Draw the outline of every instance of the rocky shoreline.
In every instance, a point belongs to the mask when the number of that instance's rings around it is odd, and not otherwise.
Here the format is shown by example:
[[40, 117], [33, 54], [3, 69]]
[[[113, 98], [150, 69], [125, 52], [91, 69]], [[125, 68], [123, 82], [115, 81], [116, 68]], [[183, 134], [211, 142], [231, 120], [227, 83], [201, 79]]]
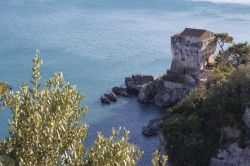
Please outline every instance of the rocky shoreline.
[[[174, 105], [187, 95], [195, 86], [201, 83], [205, 80], [208, 80], [208, 74], [202, 71], [199, 77], [194, 77], [188, 74], [182, 75], [177, 76], [169, 73], [160, 77], [155, 79], [152, 75], [139, 75], [141, 74], [134, 75], [125, 78], [125, 87], [116, 86], [112, 88], [112, 93], [106, 93], [101, 97], [101, 101], [105, 104], [110, 104], [117, 101], [117, 97], [120, 96], [128, 97], [132, 95], [136, 95], [138, 97], [138, 101], [144, 103], [151, 103], [157, 106], [166, 107]], [[239, 138], [240, 131], [230, 127], [224, 127], [223, 130], [223, 139], [228, 141], [228, 145], [222, 149], [218, 149], [218, 152], [215, 157], [211, 158], [210, 166], [231, 165], [237, 165], [238, 162], [242, 165], [250, 162], [249, 160], [250, 156], [250, 148], [242, 148], [236, 143]], [[153, 136], [159, 136], [160, 140], [160, 144], [159, 151], [163, 155], [165, 151], [166, 143], [163, 137], [161, 130], [161, 125], [163, 121], [163, 117], [150, 120], [148, 124], [142, 128], [142, 134], [148, 137]], [[242, 118], [247, 127], [250, 128], [250, 109], [247, 108], [243, 117]], [[108, 99], [109, 102], [104, 101], [104, 98]], [[248, 128], [249, 134], [250, 132]]]
[[[117, 101], [119, 96], [128, 97], [132, 95], [136, 95], [138, 97], [138, 101], [144, 103], [150, 103], [160, 107], [166, 107], [171, 106], [179, 102], [182, 98], [186, 96], [196, 83], [196, 79], [191, 76], [186, 74], [186, 75], [179, 76], [174, 75], [169, 72], [168, 74], [155, 79], [152, 75], [147, 75], [137, 74], [130, 77], [126, 77], [124, 81], [126, 87], [116, 86], [112, 87], [112, 92], [104, 94], [100, 99], [103, 104], [109, 104], [113, 103]], [[146, 136], [152, 136], [159, 135], [161, 123], [163, 119], [161, 118], [157, 118], [149, 121], [147, 126], [142, 127], [142, 134]], [[174, 82], [179, 79], [179, 80], [185, 80], [181, 82]]]
[[[170, 106], [175, 104], [188, 94], [189, 91], [195, 86], [194, 79], [193, 77], [191, 81], [186, 80], [185, 82], [181, 83], [172, 81], [167, 78], [164, 78], [167, 76], [163, 76], [156, 79], [151, 75], [146, 75], [136, 74], [138, 75], [133, 75], [130, 77], [126, 77], [124, 83], [125, 81], [125, 87], [117, 86], [113, 87], [111, 93], [105, 93], [100, 99], [103, 104], [111, 104], [112, 102], [116, 102], [118, 96], [122, 96], [127, 97], [132, 95], [136, 95], [138, 97], [138, 101], [142, 102], [143, 103], [151, 103], [156, 105], [157, 106], [163, 107]], [[192, 76], [188, 76], [186, 75], [182, 77], [184, 78], [184, 79]]]

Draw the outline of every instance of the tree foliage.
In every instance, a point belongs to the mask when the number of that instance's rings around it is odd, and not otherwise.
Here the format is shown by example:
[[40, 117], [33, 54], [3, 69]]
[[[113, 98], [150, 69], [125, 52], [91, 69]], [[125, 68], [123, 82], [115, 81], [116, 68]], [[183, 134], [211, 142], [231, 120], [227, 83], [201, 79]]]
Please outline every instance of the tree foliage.
[[121, 134], [121, 129], [117, 130], [112, 129], [112, 136], [109, 138], [105, 138], [102, 133], [98, 133], [97, 139], [95, 141], [93, 147], [89, 150], [87, 155], [88, 163], [88, 164], [93, 165], [122, 165], [126, 166], [127, 165], [131, 166], [135, 166], [142, 155], [142, 153], [135, 145], [131, 145], [127, 142], [128, 138], [129, 132], [125, 130], [123, 131], [123, 135], [120, 139], [119, 135]]
[[[246, 64], [250, 59], [249, 60], [250, 50], [250, 46], [247, 42], [235, 43], [233, 41], [233, 37], [231, 36], [227, 33], [217, 33], [219, 34], [215, 34], [216, 39], [218, 44], [220, 48], [219, 55], [218, 53], [217, 60], [219, 63], [224, 60], [224, 62], [229, 60], [236, 66], [240, 65], [241, 64]], [[225, 46], [227, 47], [225, 50]]]
[[10, 86], [6, 83], [2, 81], [0, 81], [0, 100], [2, 100], [6, 95], [10, 88]]
[[215, 34], [215, 35], [217, 42], [221, 49], [222, 53], [226, 52], [224, 50], [225, 43], [226, 44], [228, 44], [233, 42], [233, 37], [231, 36], [227, 33], [217, 33], [219, 34]]
[[227, 52], [228, 56], [234, 65], [237, 66], [241, 64], [246, 64], [250, 59], [250, 45], [246, 42], [242, 43], [240, 43], [234, 44], [227, 49]]
[[25, 84], [22, 84], [20, 91], [6, 93], [8, 88], [7, 84], [1, 83], [0, 88], [1, 97], [4, 96], [4, 107], [9, 109], [12, 113], [12, 119], [9, 124], [9, 136], [0, 142], [0, 154], [2, 163], [6, 165], [36, 165], [40, 166], [49, 165], [107, 165], [114, 165], [111, 163], [116, 163], [119, 165], [135, 165], [140, 158], [142, 153], [136, 146], [128, 143], [128, 133], [125, 129], [123, 137], [118, 137], [119, 131], [113, 130], [113, 135], [109, 138], [105, 138], [100, 132], [93, 147], [88, 150], [85, 149], [84, 142], [87, 135], [88, 126], [82, 122], [83, 115], [87, 112], [87, 108], [82, 106], [82, 101], [84, 97], [75, 87], [64, 81], [62, 73], [55, 73], [53, 77], [47, 80], [45, 84], [39, 82], [41, 77], [40, 72], [40, 66], [43, 62], [39, 57], [39, 51], [37, 51], [33, 60], [31, 87]]
[[213, 66], [213, 71], [210, 78], [208, 82], [208, 85], [221, 84], [222, 82], [226, 82], [230, 77], [232, 73], [233, 73], [235, 69], [233, 65], [227, 61], [222, 61], [222, 62], [215, 64], [214, 68]]

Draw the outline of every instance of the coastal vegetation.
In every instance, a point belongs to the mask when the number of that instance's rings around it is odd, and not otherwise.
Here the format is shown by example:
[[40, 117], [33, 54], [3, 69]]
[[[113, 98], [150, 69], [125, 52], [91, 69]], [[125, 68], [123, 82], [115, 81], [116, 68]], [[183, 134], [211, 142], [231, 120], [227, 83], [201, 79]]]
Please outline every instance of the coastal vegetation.
[[[164, 137], [167, 143], [166, 147], [170, 162], [175, 166], [193, 166], [208, 165], [212, 156], [213, 156], [218, 148], [223, 146], [227, 143], [224, 137], [223, 129], [228, 126], [240, 130], [240, 137], [235, 140], [242, 147], [246, 146], [246, 140], [248, 136], [246, 127], [242, 120], [242, 116], [246, 107], [250, 104], [250, 45], [246, 43], [233, 43], [233, 38], [224, 32], [223, 34], [216, 34], [217, 40], [221, 49], [218, 54], [216, 63], [208, 72], [210, 73], [210, 77], [207, 83], [203, 83], [198, 86], [176, 105], [168, 109], [162, 128]], [[227, 49], [224, 51], [224, 44], [227, 44]]]
[[[64, 80], [62, 73], [55, 73], [52, 78], [48, 79], [44, 84], [40, 82], [41, 75], [40, 68], [42, 61], [39, 57], [39, 51], [37, 51], [33, 61], [31, 86], [24, 84], [21, 87], [20, 91], [12, 92], [8, 84], [0, 81], [0, 89], [1, 107], [11, 111], [12, 115], [12, 119], [9, 124], [9, 136], [0, 142], [0, 165], [63, 165], [91, 165], [95, 166], [104, 165], [127, 165], [131, 166], [136, 165], [143, 153], [139, 148], [128, 142], [129, 132], [124, 129], [112, 130], [112, 137], [104, 137], [103, 133], [99, 133], [95, 141], [93, 146], [88, 149], [85, 148], [84, 142], [87, 136], [88, 130], [88, 126], [82, 122], [84, 115], [87, 111], [87, 108], [82, 106], [82, 102], [84, 97], [76, 88], [76, 86], [71, 85]], [[154, 161], [156, 160], [154, 156]]]

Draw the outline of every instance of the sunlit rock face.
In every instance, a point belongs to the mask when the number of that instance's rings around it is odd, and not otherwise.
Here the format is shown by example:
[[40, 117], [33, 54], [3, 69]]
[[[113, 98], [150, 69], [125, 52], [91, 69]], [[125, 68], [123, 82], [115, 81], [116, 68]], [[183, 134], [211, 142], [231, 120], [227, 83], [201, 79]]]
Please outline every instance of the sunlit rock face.
[[177, 73], [182, 73], [199, 74], [199, 71], [203, 69], [208, 63], [211, 57], [213, 57], [216, 50], [217, 45], [214, 33], [206, 30], [198, 29], [184, 28], [186, 29], [182, 32], [171, 37], [171, 47], [173, 55], [173, 58], [171, 66], [171, 71]]

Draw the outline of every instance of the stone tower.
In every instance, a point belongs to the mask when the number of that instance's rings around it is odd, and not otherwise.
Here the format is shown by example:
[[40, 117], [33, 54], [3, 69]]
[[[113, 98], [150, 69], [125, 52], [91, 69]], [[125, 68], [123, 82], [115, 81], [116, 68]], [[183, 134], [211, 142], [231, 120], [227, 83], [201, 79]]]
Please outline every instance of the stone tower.
[[186, 74], [184, 73], [192, 74], [196, 75], [197, 74], [206, 66], [208, 62], [210, 57], [213, 56], [216, 50], [217, 44], [214, 33], [206, 30], [200, 29], [184, 28], [186, 29], [182, 32], [171, 37], [171, 46], [173, 57], [171, 67], [171, 72], [181, 74]]

